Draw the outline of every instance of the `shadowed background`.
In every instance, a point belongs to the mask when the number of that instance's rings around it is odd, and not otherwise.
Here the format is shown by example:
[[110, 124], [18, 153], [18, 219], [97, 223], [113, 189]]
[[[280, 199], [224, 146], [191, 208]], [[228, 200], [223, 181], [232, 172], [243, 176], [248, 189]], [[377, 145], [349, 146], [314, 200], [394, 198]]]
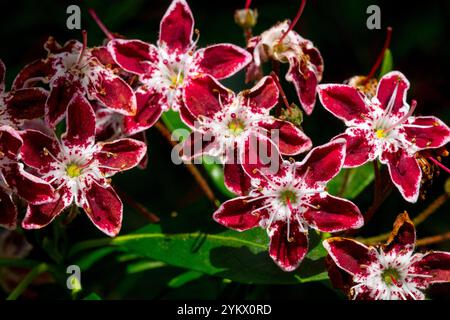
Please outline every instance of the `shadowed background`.
[[[387, 26], [393, 26], [391, 49], [394, 60], [394, 68], [404, 73], [412, 84], [407, 101], [418, 100], [417, 114], [434, 114], [450, 124], [450, 82], [448, 77], [450, 50], [449, 40], [450, 1], [435, 1], [425, 4], [408, 1], [332, 1], [316, 0], [308, 2], [302, 17], [295, 28], [302, 36], [313, 41], [322, 53], [325, 63], [323, 83], [340, 82], [357, 74], [367, 74], [382, 47]], [[218, 278], [203, 276], [176, 289], [169, 288], [167, 283], [183, 270], [173, 267], [167, 267], [122, 277], [124, 265], [113, 257], [100, 262], [85, 276], [85, 284], [107, 298], [336, 298], [336, 293], [325, 283], [307, 284], [299, 286], [278, 286], [248, 285], [224, 282]], [[149, 141], [149, 166], [145, 171], [135, 170], [116, 177], [113, 182], [162, 218], [162, 229], [192, 231], [206, 227], [220, 232], [223, 228], [211, 222], [212, 211], [195, 182], [183, 167], [172, 165], [170, 158], [170, 147], [155, 129], [150, 129], [147, 134]], [[77, 2], [23, 0], [4, 3], [0, 15], [0, 39], [2, 46], [0, 57], [7, 66], [7, 84], [10, 84], [21, 67], [44, 54], [42, 45], [50, 34], [62, 43], [71, 38], [81, 39], [81, 32], [66, 30], [66, 6]], [[104, 36], [85, 9], [92, 6], [110, 30], [121, 34], [128, 38], [136, 38], [150, 42], [156, 42], [160, 20], [169, 5], [169, 0], [126, 0], [122, 1], [83, 1], [78, 3], [82, 9], [82, 28], [88, 30], [88, 45], [93, 46], [102, 43]], [[189, 0], [195, 19], [195, 27], [200, 30], [199, 47], [221, 42], [230, 42], [241, 46], [245, 45], [241, 29], [233, 21], [234, 10], [243, 7], [245, 1], [219, 0], [215, 1]], [[414, 205], [407, 204], [395, 190], [368, 226], [361, 231], [363, 235], [371, 236], [389, 230], [397, 214], [406, 209], [413, 217], [442, 192], [446, 174], [442, 173], [436, 180], [426, 200]], [[259, 18], [253, 34], [259, 34], [278, 21], [295, 16], [300, 1], [277, 0], [279, 1], [253, 0], [252, 7], [258, 8]], [[305, 118], [304, 128], [315, 144], [324, 143], [344, 129], [343, 124], [322, 108], [319, 102], [312, 116]], [[446, 232], [450, 223], [450, 204], [446, 204], [417, 230], [420, 237]], [[84, 216], [79, 216], [68, 228], [69, 242], [101, 236]], [[382, 30], [368, 30], [366, 26], [366, 7], [377, 3], [381, 9]], [[141, 226], [147, 222], [134, 211], [125, 212], [122, 234]], [[371, 186], [355, 201], [363, 211], [370, 205], [373, 191]], [[225, 80], [224, 84], [236, 90], [243, 89], [243, 72], [231, 79]], [[58, 289], [49, 286], [41, 293], [40, 298], [58, 298]], [[189, 216], [179, 217], [175, 212], [189, 205], [199, 207]], [[290, 84], [285, 83], [285, 89], [290, 101], [298, 103], [297, 98]], [[37, 242], [42, 235], [32, 231], [27, 233], [30, 242]], [[435, 246], [440, 249], [450, 250], [449, 242]], [[33, 253], [37, 258], [46, 256], [46, 251]]]

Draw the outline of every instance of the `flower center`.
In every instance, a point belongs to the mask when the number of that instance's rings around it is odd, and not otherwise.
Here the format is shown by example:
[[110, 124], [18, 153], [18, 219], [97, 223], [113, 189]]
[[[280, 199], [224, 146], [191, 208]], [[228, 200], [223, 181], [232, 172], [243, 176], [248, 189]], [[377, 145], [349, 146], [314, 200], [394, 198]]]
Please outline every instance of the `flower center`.
[[66, 172], [68, 176], [72, 178], [76, 178], [80, 176], [82, 172], [82, 168], [77, 165], [78, 164], [72, 163], [66, 167]]
[[386, 137], [386, 133], [384, 129], [376, 129], [375, 132], [376, 137], [379, 139], [385, 138]]
[[388, 268], [382, 272], [381, 276], [383, 281], [389, 286], [390, 286], [397, 283], [400, 277], [400, 275], [398, 271], [395, 269], [390, 267]]
[[178, 86], [182, 84], [184, 79], [184, 76], [183, 72], [178, 72], [180, 73], [174, 73], [170, 76], [170, 80], [173, 86], [177, 87]]
[[237, 118], [233, 118], [228, 124], [228, 128], [232, 135], [237, 136], [239, 136], [245, 129], [245, 125], [243, 121]]
[[286, 205], [289, 203], [292, 204], [292, 203], [296, 203], [297, 199], [297, 196], [295, 192], [291, 190], [285, 190], [280, 193], [279, 198], [282, 203]]

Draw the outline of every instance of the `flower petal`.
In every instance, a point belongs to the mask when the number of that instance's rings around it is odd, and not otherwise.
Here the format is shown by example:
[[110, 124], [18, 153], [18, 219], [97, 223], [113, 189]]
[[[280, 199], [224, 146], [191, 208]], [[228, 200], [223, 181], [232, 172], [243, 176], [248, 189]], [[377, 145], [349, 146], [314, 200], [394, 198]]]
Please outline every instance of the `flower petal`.
[[426, 284], [439, 283], [445, 283], [450, 282], [450, 252], [443, 252], [435, 251], [426, 253], [419, 261], [414, 263], [411, 267], [412, 271], [411, 273], [422, 275], [426, 275], [433, 276], [430, 278], [421, 278]]
[[204, 134], [198, 131], [192, 131], [189, 135], [183, 142], [181, 151], [181, 155], [184, 160], [188, 161], [198, 157], [202, 155], [207, 154], [212, 156], [212, 153], [216, 151], [219, 146], [215, 141], [215, 137], [210, 134]]
[[100, 143], [100, 150], [96, 152], [95, 157], [101, 165], [111, 169], [106, 169], [103, 171], [110, 173], [110, 174], [119, 171], [128, 170], [138, 165], [146, 153], [147, 147], [144, 142], [127, 138], [104, 143]]
[[415, 147], [419, 150], [431, 148], [438, 148], [443, 146], [450, 142], [450, 128], [438, 118], [431, 116], [424, 116], [422, 117], [417, 117], [408, 119], [407, 123], [403, 124], [403, 128], [405, 131], [407, 141], [413, 142]]
[[86, 97], [76, 94], [69, 103], [67, 110], [66, 126], [67, 128], [66, 133], [63, 134], [61, 139], [64, 145], [71, 148], [74, 147], [81, 147], [86, 148], [92, 145], [95, 139], [95, 114], [92, 107]]
[[25, 216], [22, 222], [22, 227], [25, 229], [39, 229], [46, 226], [54, 220], [66, 207], [65, 200], [64, 202], [63, 197], [59, 196], [59, 198], [54, 202], [37, 206], [33, 205], [29, 205]]
[[55, 161], [52, 155], [57, 156], [60, 151], [57, 142], [52, 138], [38, 131], [34, 130], [26, 130], [20, 134], [23, 140], [23, 145], [21, 149], [21, 157], [24, 163], [29, 166], [36, 169], [43, 171], [48, 171], [51, 166]]
[[302, 177], [306, 184], [311, 188], [316, 189], [319, 185], [327, 182], [336, 176], [342, 168], [345, 159], [346, 145], [344, 139], [337, 139], [323, 145], [316, 147], [310, 151], [303, 161], [300, 164], [297, 170], [297, 176]]
[[318, 96], [323, 106], [336, 117], [344, 121], [348, 125], [353, 125], [365, 122], [364, 118], [370, 114], [370, 111], [364, 100], [363, 95], [355, 88], [351, 86], [342, 84], [324, 84], [318, 86]]
[[413, 156], [409, 156], [403, 149], [401, 149], [394, 153], [384, 152], [381, 157], [381, 162], [387, 164], [392, 181], [396, 186], [406, 201], [413, 203], [417, 201], [420, 191], [420, 183], [422, 176], [422, 172], [417, 161]]
[[318, 83], [318, 80], [315, 72], [306, 67], [302, 68], [300, 63], [297, 58], [290, 58], [289, 60], [290, 66], [285, 78], [289, 82], [293, 83], [302, 106], [306, 113], [309, 115], [312, 113], [316, 100], [316, 91]]
[[245, 50], [237, 46], [230, 44], [216, 44], [200, 50], [196, 51], [194, 61], [199, 67], [199, 72], [211, 75], [217, 79], [222, 79], [227, 78], [244, 68], [252, 59], [252, 56]]
[[161, 21], [160, 28], [159, 40], [161, 44], [164, 43], [171, 51], [178, 50], [181, 52], [185, 52], [191, 45], [194, 25], [194, 21], [192, 13], [186, 1], [182, 0], [173, 0]]
[[59, 123], [63, 118], [66, 112], [68, 104], [75, 95], [83, 92], [80, 83], [67, 79], [63, 76], [57, 78], [52, 82], [51, 87], [50, 95], [46, 103], [46, 111], [45, 118], [47, 123], [52, 127]]
[[376, 147], [371, 142], [368, 138], [372, 133], [370, 129], [366, 129], [357, 127], [351, 127], [353, 128], [348, 128], [344, 134], [339, 135], [331, 140], [340, 139], [345, 139], [346, 143], [346, 152], [344, 166], [346, 168], [351, 168], [360, 166], [370, 161], [373, 161], [376, 157]]
[[17, 75], [11, 87], [16, 90], [18, 89], [31, 87], [37, 82], [48, 82], [48, 79], [52, 77], [55, 72], [51, 65], [50, 61], [47, 61], [42, 59], [38, 59], [30, 63], [23, 68], [21, 70]]
[[364, 220], [357, 206], [350, 201], [329, 195], [322, 196], [318, 194], [314, 194], [309, 200], [309, 204], [317, 208], [309, 207], [306, 210], [303, 214], [304, 219], [306, 220], [311, 227], [323, 232], [335, 232], [359, 228], [364, 224]]
[[298, 267], [308, 251], [308, 239], [307, 234], [300, 232], [298, 226], [295, 221], [291, 221], [290, 230], [288, 239], [287, 223], [283, 222], [278, 222], [271, 225], [269, 232], [270, 239], [269, 252], [270, 256], [279, 267], [285, 271], [293, 271]]
[[281, 154], [286, 155], [296, 155], [308, 151], [312, 146], [312, 142], [308, 136], [301, 130], [289, 122], [273, 118], [273, 121], [262, 121], [257, 125], [269, 131], [269, 136], [272, 141], [277, 145]]
[[254, 200], [254, 197], [239, 197], [227, 201], [222, 204], [218, 210], [214, 213], [213, 217], [215, 221], [229, 228], [239, 231], [244, 231], [256, 227], [261, 219], [261, 214], [257, 209], [262, 207], [264, 200]]
[[285, 172], [285, 168], [282, 166], [283, 160], [277, 147], [272, 141], [272, 140], [262, 135], [250, 135], [244, 142], [241, 158], [242, 167], [246, 174], [260, 186], [266, 185], [268, 183], [267, 179], [274, 180], [271, 178], [277, 175], [281, 175]]
[[234, 96], [231, 92], [212, 77], [208, 75], [204, 75], [191, 80], [186, 86], [184, 92], [184, 98], [186, 107], [193, 116], [197, 118], [200, 116], [213, 117], [215, 113], [221, 110], [223, 105], [229, 102]]
[[113, 237], [118, 234], [121, 228], [123, 211], [123, 206], [121, 201], [114, 190], [111, 186], [103, 187], [98, 184], [94, 180], [92, 184], [85, 192], [86, 203], [83, 205], [87, 215], [97, 228], [109, 236]]
[[45, 107], [48, 96], [48, 92], [41, 88], [27, 88], [23, 89], [20, 89], [10, 93], [6, 104], [8, 112], [13, 118], [18, 119], [33, 119], [42, 117], [45, 113]]
[[[391, 114], [400, 117], [407, 113], [409, 109], [406, 101], [407, 91], [410, 87], [410, 83], [402, 73], [397, 71], [392, 71], [383, 76], [380, 80], [378, 85], [377, 90], [376, 96], [380, 103], [382, 108], [385, 109], [387, 108], [396, 89], [396, 96], [394, 97], [392, 109]], [[401, 107], [405, 106], [405, 108]]]
[[243, 105], [250, 107], [253, 113], [268, 115], [271, 109], [278, 103], [279, 95], [279, 90], [275, 82], [272, 77], [266, 76], [259, 81], [254, 87], [249, 90], [242, 91], [242, 95], [244, 98]]
[[53, 200], [55, 196], [54, 191], [50, 184], [39, 178], [27, 172], [23, 168], [23, 164], [12, 164], [7, 172], [4, 172], [4, 176], [7, 183], [20, 197], [24, 199], [31, 204], [37, 205], [49, 202]]
[[394, 223], [394, 227], [392, 232], [387, 242], [384, 250], [386, 254], [391, 253], [395, 255], [409, 255], [414, 251], [416, 238], [415, 228], [413, 223], [406, 212], [402, 212], [404, 213], [399, 214]]
[[224, 182], [226, 187], [231, 191], [239, 195], [245, 195], [249, 191], [251, 186], [251, 182], [250, 178], [246, 173], [242, 167], [241, 163], [240, 152], [242, 151], [237, 149], [239, 148], [235, 148], [231, 151], [235, 155], [228, 154], [224, 166]]
[[11, 230], [15, 229], [17, 225], [17, 209], [15, 205], [12, 200], [11, 196], [7, 193], [0, 187], [0, 226], [4, 227]]
[[368, 247], [363, 244], [351, 239], [349, 239], [338, 237], [334, 237], [323, 241], [323, 245], [326, 250], [337, 266], [354, 276], [363, 276], [367, 274], [365, 265], [369, 265], [375, 258], [371, 253]]
[[153, 64], [158, 62], [158, 57], [157, 50], [154, 46], [139, 40], [112, 39], [107, 46], [108, 50], [115, 62], [124, 70], [139, 75], [150, 73], [154, 68]]
[[107, 107], [112, 109], [117, 112], [121, 114], [132, 116], [136, 113], [136, 97], [131, 87], [123, 80], [120, 77], [107, 74], [101, 77], [99, 82], [94, 90], [93, 95], [94, 96]]
[[9, 126], [0, 126], [0, 150], [3, 155], [12, 160], [16, 160], [18, 154], [21, 147], [22, 147], [23, 141], [21, 137], [18, 132]]
[[163, 111], [161, 103], [162, 96], [159, 92], [152, 90], [148, 90], [139, 89], [136, 91], [136, 95], [137, 107], [135, 116], [124, 117], [124, 130], [126, 134], [131, 135], [136, 133], [141, 132], [151, 127], [157, 122], [161, 115]]

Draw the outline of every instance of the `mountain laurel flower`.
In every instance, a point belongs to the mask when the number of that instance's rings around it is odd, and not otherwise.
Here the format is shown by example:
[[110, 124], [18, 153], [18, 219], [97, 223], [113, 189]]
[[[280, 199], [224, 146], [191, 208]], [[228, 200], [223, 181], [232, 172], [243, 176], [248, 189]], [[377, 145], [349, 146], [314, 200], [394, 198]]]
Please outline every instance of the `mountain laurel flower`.
[[120, 230], [121, 226], [123, 206], [121, 201], [110, 184], [110, 177], [118, 172], [130, 169], [139, 164], [146, 152], [146, 146], [143, 142], [127, 138], [106, 142], [95, 142], [95, 113], [86, 98], [80, 95], [75, 95], [69, 103], [67, 110], [66, 123], [67, 131], [59, 138], [48, 136], [36, 130], [26, 130], [22, 135], [24, 143], [21, 152], [24, 163], [37, 170], [41, 177], [53, 185], [58, 194], [54, 202], [38, 206], [29, 204], [22, 226], [26, 229], [37, 229], [47, 225], [66, 208], [72, 205], [82, 207], [90, 219], [101, 231], [110, 236], [115, 236]]
[[[278, 88], [272, 77], [266, 77], [262, 79], [252, 88], [236, 94], [223, 86], [210, 75], [204, 75], [191, 80], [185, 87], [185, 108], [179, 113], [186, 123], [194, 130], [183, 143], [183, 155], [185, 159], [191, 159], [203, 155], [218, 157], [224, 165], [225, 184], [232, 191], [238, 194], [244, 193], [249, 184], [248, 176], [244, 172], [241, 165], [246, 143], [250, 143], [250, 141], [270, 147], [267, 151], [273, 153], [270, 149], [278, 149], [284, 155], [294, 155], [309, 150], [312, 145], [311, 140], [299, 129], [289, 122], [277, 119], [269, 114], [271, 110], [278, 102], [279, 94]], [[270, 161], [270, 154], [267, 154], [266, 161]], [[277, 161], [273, 166], [279, 166]]]
[[139, 76], [142, 86], [137, 90], [144, 102], [129, 122], [127, 126], [128, 133], [133, 133], [147, 129], [158, 119], [162, 112], [171, 109], [177, 111], [182, 107], [184, 87], [191, 79], [201, 74], [208, 74], [218, 79], [223, 79], [229, 77], [243, 68], [251, 61], [251, 55], [245, 50], [231, 44], [218, 44], [197, 50], [198, 31], [196, 30], [197, 39], [193, 41], [194, 27], [194, 21], [192, 13], [185, 0], [173, 0], [161, 21], [159, 37], [157, 46], [138, 40], [113, 39], [108, 44], [108, 49], [118, 65], [126, 71]]
[[53, 201], [55, 196], [52, 186], [44, 180], [40, 179], [24, 170], [23, 164], [19, 162], [20, 158], [20, 151], [23, 146], [23, 141], [18, 132], [11, 127], [7, 126], [1, 126], [0, 129], [0, 225], [10, 229], [15, 229], [17, 222], [17, 209], [11, 196], [15, 194], [30, 203], [37, 205]]
[[71, 40], [61, 46], [51, 36], [44, 46], [48, 54], [46, 59], [40, 59], [31, 63], [23, 68], [14, 81], [13, 88], [20, 88], [32, 86], [39, 82], [48, 83], [50, 87], [50, 94], [46, 102], [45, 118], [48, 124], [53, 127], [64, 117], [69, 102], [75, 94], [81, 94], [92, 100], [100, 102], [105, 106], [112, 109], [116, 112], [127, 115], [134, 115], [136, 111], [136, 98], [132, 88], [117, 74], [119, 70], [114, 69], [110, 63], [111, 58], [108, 52], [103, 47], [93, 48], [87, 48], [87, 37], [85, 31], [83, 35], [84, 41]]
[[28, 120], [35, 119], [44, 116], [45, 104], [48, 97], [48, 92], [41, 88], [26, 88], [9, 91], [5, 91], [5, 80], [6, 68], [3, 62], [0, 59], [0, 125], [7, 125], [18, 130]]
[[[269, 253], [273, 260], [285, 271], [292, 271], [297, 268], [307, 253], [308, 247], [308, 227], [325, 232], [335, 232], [358, 228], [363, 225], [363, 218], [358, 208], [350, 201], [329, 195], [326, 191], [326, 183], [337, 175], [341, 169], [345, 158], [345, 140], [340, 139], [312, 149], [302, 162], [292, 162], [284, 161], [278, 170], [274, 173], [262, 163], [252, 164], [244, 163], [243, 167], [251, 178], [252, 189], [249, 194], [226, 201], [214, 214], [214, 218], [218, 223], [235, 230], [242, 231], [259, 226], [266, 229], [270, 238]], [[246, 157], [255, 156], [256, 149], [248, 145]]]
[[381, 163], [387, 164], [391, 178], [393, 182], [407, 201], [416, 202], [420, 193], [422, 173], [416, 153], [422, 150], [439, 148], [447, 144], [450, 140], [450, 128], [437, 118], [432, 116], [426, 116], [412, 117], [417, 102], [412, 101], [411, 108], [406, 101], [406, 95], [410, 84], [403, 74], [397, 71], [392, 71], [381, 78], [377, 88], [376, 95], [370, 98], [352, 86], [341, 84], [323, 84], [318, 87], [319, 97], [324, 107], [335, 116], [344, 121], [347, 126], [345, 133], [337, 136], [336, 138], [344, 138], [347, 142], [347, 152], [344, 167], [357, 167], [374, 160], [379, 159]]
[[[323, 60], [319, 51], [312, 42], [302, 37], [297, 33], [291, 29], [288, 20], [274, 26], [260, 35], [250, 39], [248, 46], [249, 51], [253, 53], [255, 66], [251, 66], [247, 69], [254, 72], [256, 77], [259, 73], [258, 68], [264, 61], [274, 60], [283, 63], [289, 63], [289, 69], [286, 75], [286, 80], [293, 83], [302, 106], [307, 114], [311, 114], [313, 110], [316, 100], [316, 92], [317, 84], [321, 81], [323, 72]], [[247, 75], [247, 79], [252, 79], [252, 75]]]
[[424, 292], [431, 284], [450, 282], [450, 253], [446, 252], [432, 251], [424, 253], [414, 253], [416, 237], [414, 225], [406, 212], [397, 217], [392, 234], [385, 245], [368, 247], [354, 240], [338, 237], [326, 239], [323, 244], [329, 255], [328, 264], [330, 278], [334, 286], [345, 291], [351, 299], [366, 300], [425, 300]]

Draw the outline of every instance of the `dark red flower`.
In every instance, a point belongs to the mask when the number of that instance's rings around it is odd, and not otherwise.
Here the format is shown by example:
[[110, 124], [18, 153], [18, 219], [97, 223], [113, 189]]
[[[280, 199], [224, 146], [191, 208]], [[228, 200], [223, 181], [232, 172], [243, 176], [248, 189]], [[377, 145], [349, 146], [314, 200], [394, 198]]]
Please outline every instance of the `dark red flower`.
[[410, 202], [416, 202], [419, 195], [422, 172], [415, 155], [418, 151], [422, 150], [442, 147], [450, 141], [450, 128], [437, 118], [432, 116], [412, 117], [415, 106], [415, 101], [409, 106], [406, 101], [406, 96], [409, 86], [409, 82], [402, 73], [394, 71], [383, 76], [378, 85], [376, 95], [370, 98], [352, 86], [341, 84], [325, 84], [318, 87], [319, 98], [326, 109], [338, 118], [344, 121], [348, 127], [345, 133], [336, 137], [347, 139], [347, 152], [344, 167], [356, 167], [377, 159], [388, 166], [391, 179], [406, 200]]
[[186, 84], [193, 78], [202, 74], [208, 74], [218, 79], [227, 78], [243, 68], [250, 62], [251, 56], [247, 51], [231, 44], [218, 44], [197, 50], [196, 45], [197, 40], [192, 39], [194, 31], [194, 20], [188, 4], [183, 0], [174, 0], [171, 4], [161, 21], [159, 39], [156, 46], [137, 40], [114, 39], [109, 42], [108, 48], [116, 63], [127, 72], [138, 75], [142, 85], [137, 92], [137, 100], [141, 99], [136, 115], [126, 121], [126, 133], [133, 133], [147, 129], [157, 120], [162, 112], [171, 109], [177, 111], [183, 106], [183, 94]]
[[29, 166], [36, 169], [43, 178], [54, 186], [58, 192], [57, 198], [54, 202], [38, 206], [30, 204], [22, 224], [25, 229], [32, 229], [44, 227], [48, 224], [66, 208], [73, 205], [83, 208], [90, 219], [100, 230], [110, 236], [115, 236], [120, 231], [122, 218], [122, 203], [110, 184], [110, 179], [115, 173], [133, 168], [141, 161], [146, 152], [146, 146], [143, 142], [127, 138], [106, 142], [95, 142], [95, 114], [89, 102], [80, 95], [75, 95], [68, 105], [66, 121], [67, 131], [60, 139], [48, 136], [36, 130], [26, 130], [22, 135], [24, 143], [21, 153], [24, 162]]
[[86, 37], [83, 44], [76, 40], [70, 40], [62, 46], [52, 38], [49, 39], [44, 46], [48, 54], [46, 59], [35, 61], [24, 67], [16, 78], [13, 85], [15, 89], [32, 86], [39, 82], [48, 83], [50, 87], [50, 95], [46, 102], [46, 110], [45, 115], [47, 123], [52, 126], [58, 123], [64, 116], [69, 102], [75, 94], [81, 94], [92, 100], [95, 100], [121, 114], [132, 115], [136, 114], [136, 98], [132, 89], [117, 73], [111, 64], [109, 53], [101, 48], [87, 48]]
[[277, 119], [270, 115], [270, 110], [278, 103], [279, 91], [272, 77], [265, 77], [250, 90], [245, 90], [237, 94], [226, 88], [211, 76], [205, 75], [194, 79], [187, 84], [185, 90], [185, 109], [181, 109], [181, 116], [193, 131], [184, 143], [183, 149], [185, 158], [192, 158], [205, 154], [211, 156], [218, 157], [224, 165], [225, 175], [225, 182], [228, 188], [239, 195], [245, 192], [242, 181], [248, 178], [241, 168], [242, 158], [246, 145], [252, 138], [257, 143], [265, 144], [267, 139], [274, 143], [281, 153], [287, 155], [294, 155], [309, 150], [312, 145], [311, 140], [299, 129], [289, 122]]
[[[368, 247], [354, 240], [339, 237], [327, 239], [323, 243], [332, 260], [329, 274], [333, 283], [339, 283], [340, 287], [347, 288], [347, 292], [352, 299], [377, 300], [425, 300], [424, 290], [434, 283], [450, 282], [450, 253], [446, 252], [431, 251], [426, 253], [414, 253], [416, 237], [414, 225], [406, 213], [399, 215], [394, 225], [394, 229], [388, 241], [384, 246]], [[341, 276], [338, 270], [344, 274]]]
[[248, 49], [253, 52], [254, 60], [254, 66], [250, 66], [249, 70], [253, 75], [248, 75], [247, 79], [257, 78], [260, 74], [258, 67], [264, 62], [271, 59], [283, 63], [289, 63], [289, 69], [286, 75], [286, 80], [293, 83], [302, 106], [307, 114], [311, 114], [313, 110], [316, 100], [316, 90], [317, 84], [321, 81], [323, 72], [323, 60], [320, 53], [310, 40], [305, 39], [293, 30], [289, 30], [290, 25], [289, 21], [284, 21], [267, 30], [260, 35], [249, 40]]
[[[309, 227], [325, 232], [334, 232], [358, 228], [363, 225], [363, 218], [358, 208], [350, 201], [329, 195], [326, 191], [326, 183], [338, 174], [344, 162], [345, 150], [345, 141], [341, 139], [313, 149], [302, 162], [282, 162], [281, 167], [274, 173], [261, 163], [253, 164], [244, 163], [243, 167], [251, 178], [252, 188], [248, 196], [242, 196], [225, 202], [214, 214], [214, 219], [225, 226], [237, 230], [242, 231], [259, 226], [266, 229], [270, 239], [269, 253], [273, 260], [285, 271], [291, 271], [297, 268], [308, 251], [308, 231]], [[248, 149], [248, 156], [254, 155], [256, 151], [249, 144]]]

